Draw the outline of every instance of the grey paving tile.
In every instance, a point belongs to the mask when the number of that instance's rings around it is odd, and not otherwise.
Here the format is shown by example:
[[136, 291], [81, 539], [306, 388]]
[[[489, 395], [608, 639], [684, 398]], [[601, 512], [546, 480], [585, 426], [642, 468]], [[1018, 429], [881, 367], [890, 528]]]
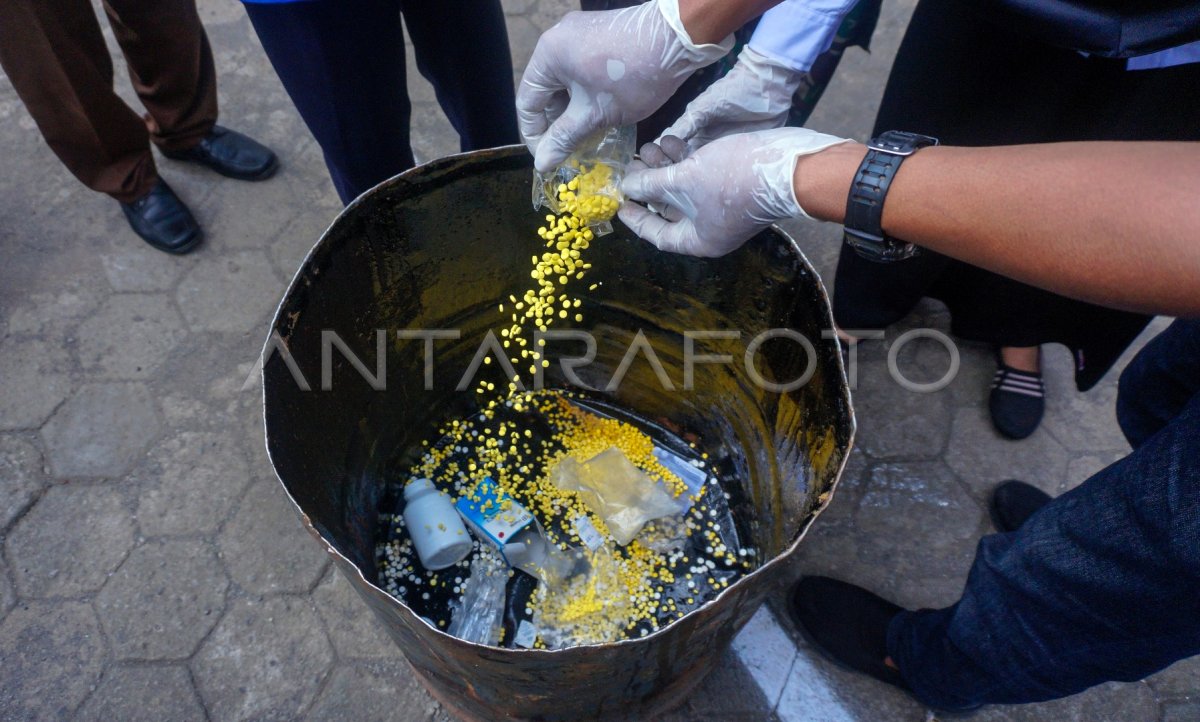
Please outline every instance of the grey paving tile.
[[49, 291], [29, 293], [21, 297], [9, 310], [7, 327], [8, 333], [22, 335], [42, 335], [53, 329], [62, 329], [75, 323], [93, 311], [98, 304], [107, 296], [109, 290], [100, 283], [81, 282]]
[[321, 630], [317, 616], [306, 597], [274, 597], [262, 600], [247, 597], [234, 603], [199, 650], [191, 665], [201, 697], [213, 718], [222, 720], [273, 719], [295, 719], [312, 702], [333, 661], [333, 651]]
[[5, 561], [0, 556], [0, 620], [2, 620], [8, 612], [16, 603], [16, 593]]
[[313, 602], [324, 623], [330, 639], [340, 659], [366, 658], [373, 659], [393, 659], [401, 656], [400, 650], [392, 641], [373, 613], [336, 568], [331, 568], [322, 582], [312, 594]]
[[1150, 677], [1146, 681], [1160, 697], [1195, 697], [1200, 698], [1200, 656], [1178, 662]]
[[43, 462], [41, 452], [28, 438], [13, 434], [0, 434], [0, 530], [7, 528], [33, 501], [36, 496], [46, 485], [43, 470]]
[[987, 403], [992, 381], [996, 368], [993, 351], [979, 344], [972, 344], [959, 341], [958, 346], [961, 362], [959, 371], [954, 380], [947, 388], [956, 406], [979, 406]]
[[132, 518], [120, 493], [108, 484], [65, 484], [51, 487], [9, 533], [5, 546], [18, 591], [25, 597], [77, 596], [98, 590], [125, 557], [134, 542]]
[[258, 330], [282, 295], [283, 285], [275, 276], [266, 255], [259, 251], [217, 252], [213, 250], [204, 252], [195, 265], [180, 282], [176, 294], [177, 302], [191, 328], [197, 331], [209, 330], [258, 334]]
[[101, 383], [85, 385], [60, 407], [43, 429], [42, 433], [51, 470], [56, 477], [87, 476], [118, 476], [125, 473], [159, 432], [159, 419], [154, 401], [144, 385], [137, 383]]
[[228, 251], [234, 249], [265, 249], [292, 218], [297, 204], [288, 184], [275, 177], [264, 182], [247, 184], [223, 183], [215, 189], [198, 209], [207, 219], [205, 227], [210, 250]]
[[271, 245], [269, 253], [282, 277], [288, 280], [298, 271], [304, 258], [335, 218], [335, 214], [317, 213], [305, 213], [294, 218], [284, 226]]
[[146, 292], [170, 290], [187, 267], [191, 265], [192, 260], [160, 252], [146, 244], [119, 244], [110, 250], [101, 252], [100, 256], [104, 273], [112, 289], [119, 292]]
[[6, 720], [65, 720], [80, 703], [100, 677], [104, 660], [104, 649], [95, 615], [85, 602], [42, 602], [16, 607], [0, 625], [0, 668], [5, 683], [0, 684], [0, 717]]
[[388, 661], [342, 663], [335, 668], [329, 681], [306, 717], [314, 721], [338, 722], [349, 719], [371, 722], [413, 721], [434, 719], [440, 707], [416, 680], [410, 667], [403, 659]]
[[1088, 452], [1074, 458], [1069, 462], [1066, 477], [1060, 487], [1060, 492], [1064, 492], [1079, 485], [1096, 473], [1129, 454], [1129, 448], [1115, 450]]
[[327, 562], [321, 547], [304, 529], [280, 485], [274, 480], [256, 481], [240, 504], [237, 512], [220, 534], [219, 543], [223, 560], [235, 582], [251, 593], [262, 594], [281, 591], [300, 592], [311, 589], [323, 573]]
[[1166, 702], [1162, 705], [1163, 714], [1162, 712], [1161, 722], [1193, 722], [1200, 718], [1200, 700], [1174, 700]]
[[986, 707], [973, 715], [972, 719], [981, 722], [1043, 722], [1050, 720], [1057, 722], [1094, 722], [1098, 720], [1120, 720], [1124, 722], [1153, 722], [1159, 719], [1160, 710], [1152, 692], [1145, 684], [1137, 683], [1130, 684], [1110, 683], [1101, 685], [1069, 697], [1039, 704], [1017, 705], [998, 705]]
[[139, 526], [145, 535], [202, 533], [213, 532], [227, 519], [252, 479], [238, 439], [230, 431], [218, 432], [185, 431], [170, 437], [154, 446], [141, 466], [130, 478], [139, 487], [137, 513]]
[[[510, 16], [520, 15], [528, 12], [537, 5], [537, 0], [504, 0], [503, 4], [505, 13]], [[523, 48], [527, 46], [518, 43], [515, 39], [510, 39], [510, 45]], [[528, 45], [529, 50], [532, 50], [532, 45]], [[536, 36], [532, 41], [536, 44]], [[512, 36], [510, 23], [510, 37]], [[511, 16], [509, 22], [511, 23]]]
[[39, 427], [69, 395], [73, 387], [69, 376], [70, 360], [65, 348], [39, 340], [20, 340], [14, 336], [0, 341], [0, 358], [4, 358], [4, 373], [0, 375], [0, 397], [5, 400], [0, 406], [0, 429], [34, 429]]
[[209, 544], [198, 539], [147, 543], [135, 549], [95, 598], [94, 604], [106, 632], [114, 657], [130, 659], [183, 659], [189, 657], [219, 618], [224, 607], [228, 582], [224, 571]]
[[565, 15], [569, 12], [580, 10], [580, 6], [576, 0], [538, 0], [526, 13], [542, 33], [559, 21]]
[[[515, 17], [511, 16], [505, 19], [509, 34], [510, 46], [514, 61], [514, 70], [519, 77], [522, 73], [535, 46], [541, 34], [540, 30], [526, 17]], [[520, 9], [518, 4], [518, 11], [524, 13], [532, 3], [525, 3], [526, 9]]]
[[169, 353], [182, 339], [185, 333], [183, 322], [167, 294], [116, 294], [107, 299], [94, 314], [81, 324], [77, 332], [79, 362], [84, 372], [93, 378], [143, 380], [155, 374]]
[[[983, 518], [983, 510], [962, 488], [947, 467], [939, 461], [881, 464], [874, 468], [855, 515], [855, 531], [861, 537], [857, 544], [858, 568], [854, 581], [865, 584], [879, 593], [889, 593], [893, 600], [905, 606], [943, 606], [957, 599], [973, 557], [974, 543]], [[920, 555], [910, 552], [913, 547], [920, 548]]]
[[1075, 451], [1122, 448], [1128, 446], [1117, 423], [1115, 414], [1116, 383], [1101, 384], [1087, 393], [1079, 393], [1074, 386], [1072, 363], [1067, 349], [1052, 345], [1044, 351], [1044, 375], [1047, 385], [1046, 413], [1043, 422], [1046, 431], [1066, 447]]
[[181, 666], [157, 665], [152, 667], [114, 665], [107, 669], [99, 685], [80, 709], [76, 717], [80, 722], [160, 722], [168, 720], [172, 722], [202, 722], [207, 718], [194, 690], [187, 669]]
[[1004, 479], [1015, 478], [1034, 484], [1051, 493], [1056, 493], [1060, 483], [1065, 478], [1071, 453], [1042, 428], [1027, 439], [1017, 442], [1002, 438], [992, 427], [986, 407], [959, 408], [953, 415], [951, 437], [944, 457], [946, 462], [981, 501], [985, 499], [993, 486]]
[[454, 132], [439, 105], [434, 102], [419, 102], [414, 102], [411, 124], [412, 128], [412, 147], [419, 163], [424, 163], [448, 155], [460, 152], [460, 140], [456, 132]]
[[[894, 459], [935, 458], [942, 454], [950, 433], [950, 409], [948, 393], [916, 393], [901, 386], [892, 375], [885, 360], [867, 358], [858, 367], [858, 388], [853, 394], [859, 425], [857, 446], [871, 456], [878, 459]], [[912, 381], [923, 382], [919, 376], [912, 374]]]

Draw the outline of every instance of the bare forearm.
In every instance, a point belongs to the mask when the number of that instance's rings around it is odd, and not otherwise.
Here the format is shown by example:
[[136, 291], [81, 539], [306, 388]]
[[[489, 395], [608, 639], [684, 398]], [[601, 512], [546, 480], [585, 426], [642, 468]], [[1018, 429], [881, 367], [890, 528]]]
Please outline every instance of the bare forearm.
[[680, 17], [693, 42], [698, 44], [717, 43], [749, 21], [779, 3], [782, 0], [679, 0]]
[[[936, 147], [923, 149], [905, 161], [894, 180], [885, 205], [882, 227], [892, 236], [1051, 291], [1108, 306], [1173, 315], [1200, 316], [1200, 143], [1069, 143], [983, 148]], [[866, 148], [860, 144], [847, 144], [799, 160], [795, 186], [800, 205], [817, 218], [842, 222], [850, 183]]]

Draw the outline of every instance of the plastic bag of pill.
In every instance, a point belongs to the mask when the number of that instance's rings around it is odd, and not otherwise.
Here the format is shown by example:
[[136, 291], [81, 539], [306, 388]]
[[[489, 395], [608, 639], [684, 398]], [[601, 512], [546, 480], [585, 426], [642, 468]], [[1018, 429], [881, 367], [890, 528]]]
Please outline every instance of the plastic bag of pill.
[[648, 521], [681, 514], [680, 505], [663, 486], [634, 465], [618, 447], [611, 447], [582, 463], [571, 457], [564, 458], [552, 471], [551, 478], [558, 488], [577, 492], [586, 505], [603, 520], [614, 540], [622, 546], [628, 545]]
[[636, 126], [623, 126], [600, 131], [588, 138], [574, 154], [552, 172], [544, 174], [534, 171], [532, 190], [533, 206], [535, 210], [545, 208], [556, 214], [574, 215], [597, 236], [612, 232], [611, 220], [624, 199], [619, 189], [627, 166], [633, 159], [636, 148]]

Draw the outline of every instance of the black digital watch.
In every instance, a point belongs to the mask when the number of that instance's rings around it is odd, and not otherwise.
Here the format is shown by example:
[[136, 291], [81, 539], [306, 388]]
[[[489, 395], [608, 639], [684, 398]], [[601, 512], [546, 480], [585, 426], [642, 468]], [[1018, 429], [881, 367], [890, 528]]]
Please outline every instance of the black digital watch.
[[913, 257], [919, 249], [913, 244], [887, 236], [882, 229], [882, 215], [884, 202], [891, 182], [904, 159], [921, 148], [938, 144], [939, 140], [928, 136], [899, 131], [888, 131], [868, 142], [868, 150], [853, 180], [847, 203], [844, 225], [844, 239], [861, 256], [874, 262], [891, 262]]

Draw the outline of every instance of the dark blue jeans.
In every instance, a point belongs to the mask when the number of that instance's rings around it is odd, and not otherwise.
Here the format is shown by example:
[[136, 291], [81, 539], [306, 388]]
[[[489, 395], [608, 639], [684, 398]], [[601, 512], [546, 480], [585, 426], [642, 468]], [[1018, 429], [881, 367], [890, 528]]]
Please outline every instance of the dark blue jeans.
[[989, 703], [1024, 703], [1060, 698], [1103, 682], [1139, 680], [1183, 658], [1200, 654], [1200, 321], [1177, 321], [1145, 347], [1121, 376], [1117, 412], [1119, 422], [1134, 451], [1044, 507], [1015, 532], [982, 538], [961, 600], [949, 608], [901, 613], [888, 629], [889, 652], [920, 701], [943, 710], [962, 710]]
[[408, 95], [402, 17], [411, 39], [418, 70], [433, 86], [440, 105], [459, 135], [463, 152], [520, 142], [515, 117], [514, 79], [504, 16], [499, 0], [316, 0], [318, 1], [245, 5], [249, 18], [274, 68], [300, 114], [320, 146], [334, 184], [344, 204], [380, 182], [415, 165], [410, 143], [411, 102]]

